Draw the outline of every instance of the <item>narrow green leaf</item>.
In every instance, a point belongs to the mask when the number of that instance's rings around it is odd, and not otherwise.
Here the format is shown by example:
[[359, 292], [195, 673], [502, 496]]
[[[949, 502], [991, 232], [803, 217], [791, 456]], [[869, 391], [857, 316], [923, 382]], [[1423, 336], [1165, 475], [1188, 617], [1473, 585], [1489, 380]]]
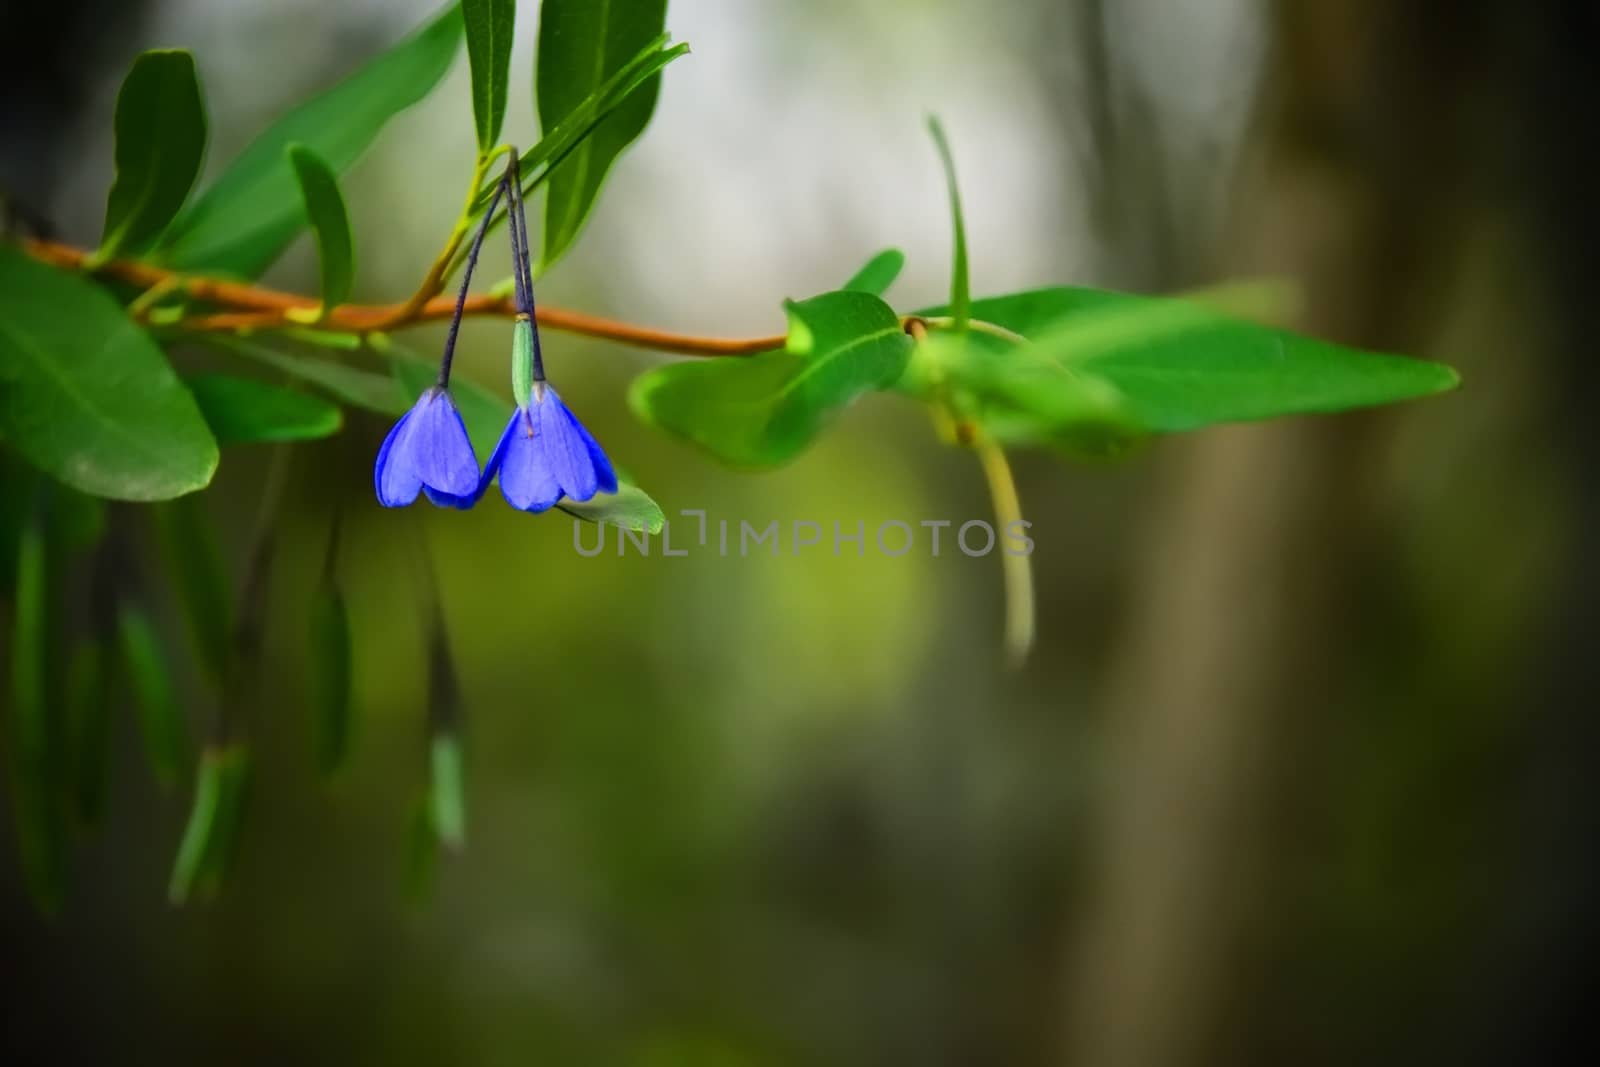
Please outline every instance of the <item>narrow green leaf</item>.
[[904, 253], [897, 249], [887, 249], [874, 256], [842, 288], [846, 290], [867, 293], [881, 298], [898, 277], [904, 266], [905, 260]]
[[[1077, 287], [1050, 287], [979, 299], [969, 306], [970, 318], [994, 324], [1025, 337], [1033, 337], [1046, 328], [1076, 314], [1118, 307], [1132, 307], [1143, 298], [1131, 294]], [[917, 317], [932, 318], [953, 316], [952, 305], [946, 304], [913, 312]], [[980, 334], [972, 339], [978, 343], [992, 343], [995, 348], [1012, 347], [999, 340]]]
[[[974, 321], [995, 325], [1027, 339], [1040, 336], [1046, 329], [1072, 318], [1104, 314], [1106, 323], [1116, 324], [1122, 317], [1113, 313], [1127, 311], [1126, 322], [1139, 322], [1139, 329], [1147, 328], [1150, 297], [1116, 291], [1074, 287], [1048, 287], [976, 300], [969, 310]], [[1219, 313], [1268, 325], [1283, 325], [1291, 320], [1300, 300], [1296, 285], [1284, 279], [1258, 279], [1226, 282], [1182, 294], [1175, 298], [1188, 304], [1201, 304]], [[1013, 350], [1014, 344], [986, 333], [976, 333], [972, 341], [997, 350]], [[920, 318], [941, 318], [953, 315], [949, 304], [913, 312]], [[1169, 322], [1173, 317], [1170, 311], [1163, 314]]]
[[66, 687], [66, 717], [71, 737], [72, 791], [76, 815], [84, 824], [96, 826], [103, 816], [109, 771], [110, 738], [111, 668], [109, 652], [99, 640], [86, 638], [79, 642], [70, 657]]
[[342, 427], [343, 415], [338, 407], [318, 397], [251, 379], [209, 373], [188, 379], [187, 383], [219, 444], [297, 441], [319, 439], [335, 434]]
[[233, 338], [213, 337], [208, 340], [227, 351], [238, 354], [317, 386], [330, 395], [350, 405], [385, 415], [398, 416], [410, 408], [415, 401], [415, 396], [408, 398], [402, 395], [392, 374], [374, 372], [352, 367], [328, 358], [314, 358], [280, 351], [258, 344]]
[[1078, 455], [1100, 457], [1118, 455], [1149, 432], [1135, 417], [1122, 393], [1102, 378], [1051, 363], [970, 354], [960, 373], [950, 375], [949, 384], [958, 410], [979, 422], [990, 437], [1003, 444], [1062, 447]]
[[220, 683], [226, 666], [233, 616], [231, 589], [210, 523], [200, 498], [187, 498], [153, 510], [158, 534], [183, 609], [191, 639], [201, 663], [213, 683]]
[[470, 65], [474, 116], [480, 153], [487, 153], [497, 145], [506, 110], [516, 8], [515, 0], [462, 0], [462, 11]]
[[241, 743], [207, 746], [198, 763], [195, 796], [174, 863], [169, 883], [169, 900], [175, 905], [183, 905], [193, 896], [214, 897], [226, 877], [236, 846], [250, 774], [249, 750]]
[[102, 241], [95, 258], [103, 262], [126, 250], [139, 250], [160, 236], [181, 209], [199, 174], [207, 137], [207, 121], [192, 55], [183, 50], [154, 50], [138, 56], [119, 91], [114, 118], [116, 177], [109, 193]]
[[[625, 66], [588, 97], [520, 158], [525, 194], [530, 194], [562, 166], [597, 128], [636, 92], [640, 91], [667, 65], [689, 52], [688, 43], [668, 47], [669, 35], [662, 34], [647, 45]], [[490, 180], [480, 191], [473, 209], [475, 219], [480, 217], [493, 195], [498, 182], [496, 178]], [[505, 216], [501, 215], [491, 222], [491, 230], [503, 223]]]
[[[1050, 288], [979, 300], [972, 305], [972, 318], [1026, 336], [1022, 345], [977, 330], [966, 335], [964, 347], [938, 346], [938, 377], [996, 439], [1017, 444], [1067, 444], [1097, 452], [1113, 451], [1133, 435], [1191, 429], [1214, 423], [1347, 408], [1423, 395], [1454, 386], [1455, 373], [1442, 365], [1348, 350], [1240, 318], [1286, 320], [1296, 300], [1283, 282], [1233, 282], [1177, 298], [1154, 298], [1093, 289]], [[918, 396], [932, 387], [928, 361], [919, 356], [897, 387]], [[947, 317], [949, 307], [916, 312], [923, 317]]]
[[223, 770], [219, 753], [208, 747], [200, 760], [196, 777], [196, 791], [179, 845], [169, 883], [168, 896], [173, 905], [186, 903], [203, 872], [206, 855], [214, 834], [221, 802]]
[[289, 143], [303, 143], [341, 174], [367, 149], [391, 117], [429, 95], [451, 66], [460, 43], [463, 23], [454, 3], [427, 26], [375, 58], [335, 86], [296, 107], [260, 134], [168, 229], [159, 247], [163, 261], [177, 268], [254, 277], [270, 265], [300, 230], [305, 217], [296, 179], [284, 156]]
[[[538, 116], [545, 131], [552, 131], [665, 30], [666, 0], [544, 0], [541, 11], [536, 77]], [[572, 244], [594, 204], [608, 172], [620, 153], [643, 132], [653, 113], [659, 91], [659, 78], [651, 78], [575, 149], [567, 166], [550, 177], [546, 194], [541, 262], [546, 269]]]
[[1018, 367], [1052, 366], [1105, 381], [1120, 394], [1134, 421], [1149, 433], [1181, 432], [1223, 422], [1245, 421], [1295, 414], [1333, 412], [1425, 396], [1455, 388], [1459, 381], [1453, 369], [1441, 364], [1360, 351], [1236, 319], [1198, 302], [1153, 298], [1064, 321], [1014, 353]]
[[288, 147], [287, 154], [299, 184], [307, 220], [311, 226], [318, 248], [323, 309], [332, 309], [347, 301], [352, 287], [354, 272], [354, 246], [348, 212], [334, 171], [321, 157], [304, 145], [294, 143]]
[[189, 392], [181, 385], [160, 349], [101, 288], [83, 278], [42, 264], [14, 247], [0, 243], [0, 433], [24, 458], [68, 485], [96, 496], [141, 501], [168, 499], [203, 487], [210, 482], [218, 461], [217, 447]]
[[799, 456], [833, 414], [864, 393], [893, 386], [905, 369], [911, 344], [893, 310], [876, 297], [866, 293], [837, 291], [787, 306], [790, 324], [787, 349], [744, 358], [667, 365], [639, 377], [630, 391], [630, 403], [642, 419], [703, 448], [726, 463], [743, 467], [771, 467]]
[[9, 723], [14, 811], [21, 862], [28, 887], [40, 911], [53, 914], [60, 906], [66, 883], [66, 817], [54, 777], [56, 762], [49, 699], [49, 587], [45, 537], [37, 518], [23, 527], [19, 541], [11, 637]]
[[955, 331], [960, 332], [966, 329], [970, 313], [970, 290], [968, 257], [963, 212], [953, 159], [943, 126], [937, 118], [930, 116], [928, 122], [930, 132], [935, 142], [947, 182], [954, 237], [952, 277], [951, 314], [955, 321]]
[[547, 180], [564, 162], [568, 161], [593, 132], [636, 94], [644, 90], [663, 68], [691, 51], [687, 42], [669, 47], [670, 35], [662, 33], [577, 107], [522, 157], [525, 191], [530, 191]]
[[348, 753], [351, 722], [351, 637], [347, 610], [341, 590], [329, 579], [325, 579], [313, 599], [308, 629], [308, 702], [310, 707], [316, 760], [319, 771], [326, 776], [337, 771], [344, 765]]
[[331, 329], [321, 329], [314, 327], [287, 327], [282, 331], [285, 337], [313, 347], [341, 351], [359, 351], [368, 345], [369, 341], [382, 335], [375, 334], [370, 338], [364, 338], [361, 334]]
[[587, 502], [579, 503], [566, 499], [557, 505], [558, 509], [583, 521], [609, 524], [615, 527], [636, 532], [659, 533], [666, 522], [661, 508], [649, 495], [635, 485], [620, 484], [615, 494], [598, 494]]
[[430, 738], [430, 771], [429, 794], [430, 822], [440, 841], [450, 847], [459, 849], [465, 845], [466, 821], [463, 762], [460, 738], [452, 731], [438, 731]]
[[123, 669], [129, 684], [146, 753], [154, 779], [164, 787], [174, 786], [193, 757], [187, 722], [180, 706], [165, 656], [154, 628], [145, 613], [135, 605], [125, 602], [118, 607], [117, 636]]

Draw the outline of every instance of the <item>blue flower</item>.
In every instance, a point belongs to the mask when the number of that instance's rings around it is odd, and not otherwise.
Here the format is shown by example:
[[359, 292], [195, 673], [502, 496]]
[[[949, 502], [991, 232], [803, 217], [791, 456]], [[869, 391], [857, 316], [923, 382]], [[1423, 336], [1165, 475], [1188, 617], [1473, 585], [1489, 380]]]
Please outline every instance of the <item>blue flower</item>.
[[437, 505], [469, 509], [478, 498], [480, 478], [477, 460], [461, 417], [446, 388], [434, 385], [424, 392], [414, 407], [397, 422], [382, 444], [375, 465], [374, 478], [377, 498], [386, 508], [410, 505], [422, 491]]
[[503, 495], [515, 509], [542, 513], [565, 496], [575, 502], [589, 501], [597, 492], [616, 493], [617, 481], [611, 463], [594, 438], [564, 404], [555, 390], [543, 381], [535, 381], [526, 405], [516, 408], [485, 470], [478, 491], [480, 495], [497, 473]]

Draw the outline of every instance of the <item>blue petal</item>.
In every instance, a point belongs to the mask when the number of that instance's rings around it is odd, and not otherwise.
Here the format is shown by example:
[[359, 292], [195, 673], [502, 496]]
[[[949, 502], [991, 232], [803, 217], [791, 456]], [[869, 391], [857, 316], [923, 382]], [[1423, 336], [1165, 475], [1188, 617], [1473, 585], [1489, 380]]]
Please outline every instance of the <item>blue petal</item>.
[[414, 501], [422, 487], [422, 481], [416, 475], [409, 462], [394, 453], [395, 445], [405, 432], [414, 412], [407, 412], [394, 426], [383, 441], [375, 463], [374, 480], [377, 498], [382, 505], [388, 507], [400, 507], [408, 505]]
[[577, 503], [589, 500], [600, 490], [614, 493], [616, 486], [615, 475], [608, 460], [593, 438], [566, 406], [554, 389], [547, 386], [536, 397], [538, 432], [543, 439], [549, 467], [566, 495]]
[[491, 466], [497, 470], [502, 493], [510, 505], [523, 511], [542, 512], [554, 505], [561, 498], [561, 487], [549, 466], [544, 446], [545, 439], [537, 430], [537, 416], [527, 408], [518, 408], [514, 413], [497, 447]]
[[586, 446], [595, 471], [598, 491], [602, 493], [614, 493], [618, 491], [618, 483], [614, 469], [605, 452], [583, 424], [573, 417], [568, 409], [574, 427], [581, 436]]
[[396, 446], [397, 450], [404, 448], [415, 473], [424, 486], [448, 497], [473, 499], [479, 483], [479, 466], [463, 421], [447, 391], [434, 386], [426, 392], [413, 410], [408, 429]]
[[534, 406], [538, 437], [542, 440], [548, 468], [565, 494], [576, 501], [585, 501], [593, 496], [597, 487], [597, 480], [587, 448], [580, 434], [575, 431], [576, 422], [554, 389], [546, 388], [541, 396], [536, 396]]
[[589, 501], [598, 491], [615, 492], [617, 487], [615, 472], [600, 446], [563, 403], [556, 391], [545, 383], [537, 383], [531, 403], [514, 412], [483, 473], [479, 493], [497, 476], [504, 496], [510, 505], [524, 511], [543, 512], [565, 496], [576, 502]]
[[442, 506], [469, 508], [476, 502], [479, 482], [477, 462], [463, 423], [447, 391], [435, 386], [425, 391], [413, 408], [396, 423], [382, 445], [375, 465], [374, 478], [379, 502], [390, 507], [407, 506], [425, 489], [430, 500]]
[[436, 506], [453, 508], [460, 510], [469, 510], [477, 503], [480, 495], [476, 492], [466, 496], [454, 496], [425, 486], [422, 493]]

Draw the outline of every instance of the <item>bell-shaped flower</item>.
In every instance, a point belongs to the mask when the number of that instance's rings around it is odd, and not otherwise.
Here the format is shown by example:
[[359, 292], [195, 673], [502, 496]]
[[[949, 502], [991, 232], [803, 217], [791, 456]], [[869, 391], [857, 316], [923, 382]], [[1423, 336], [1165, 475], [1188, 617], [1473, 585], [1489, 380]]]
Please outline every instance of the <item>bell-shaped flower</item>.
[[515, 410], [485, 469], [479, 493], [498, 475], [502, 494], [513, 507], [528, 512], [544, 512], [564, 497], [576, 502], [588, 501], [598, 492], [615, 493], [618, 487], [613, 467], [600, 445], [565, 405], [555, 390], [542, 380], [533, 383], [527, 403]]
[[386, 508], [410, 505], [422, 491], [437, 505], [469, 509], [479, 496], [480, 475], [477, 460], [463, 421], [447, 389], [436, 385], [426, 390], [413, 408], [398, 421], [382, 444], [375, 465], [374, 478], [377, 498]]

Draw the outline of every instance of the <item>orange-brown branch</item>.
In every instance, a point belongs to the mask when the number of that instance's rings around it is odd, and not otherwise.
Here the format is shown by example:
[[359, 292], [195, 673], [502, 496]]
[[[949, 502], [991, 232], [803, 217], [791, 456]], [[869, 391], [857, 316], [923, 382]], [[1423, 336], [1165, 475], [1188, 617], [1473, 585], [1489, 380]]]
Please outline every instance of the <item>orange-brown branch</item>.
[[[196, 331], [227, 332], [280, 328], [306, 324], [289, 313], [318, 309], [321, 303], [312, 297], [208, 277], [183, 275], [139, 261], [117, 260], [93, 267], [95, 272], [146, 289], [161, 284], [173, 284], [194, 299], [226, 310], [186, 317], [175, 325]], [[536, 312], [539, 325], [548, 329], [576, 333], [644, 348], [696, 356], [742, 356], [783, 347], [783, 335], [748, 338], [721, 338], [679, 334], [555, 307], [540, 306]], [[453, 297], [435, 297], [413, 308], [409, 303], [382, 305], [345, 304], [331, 309], [315, 324], [321, 328], [359, 333], [393, 329], [449, 318], [455, 306]], [[89, 253], [72, 246], [41, 240], [23, 240], [22, 249], [41, 261], [69, 270], [87, 270]], [[468, 315], [512, 317], [516, 312], [510, 296], [469, 296], [463, 311]]]

